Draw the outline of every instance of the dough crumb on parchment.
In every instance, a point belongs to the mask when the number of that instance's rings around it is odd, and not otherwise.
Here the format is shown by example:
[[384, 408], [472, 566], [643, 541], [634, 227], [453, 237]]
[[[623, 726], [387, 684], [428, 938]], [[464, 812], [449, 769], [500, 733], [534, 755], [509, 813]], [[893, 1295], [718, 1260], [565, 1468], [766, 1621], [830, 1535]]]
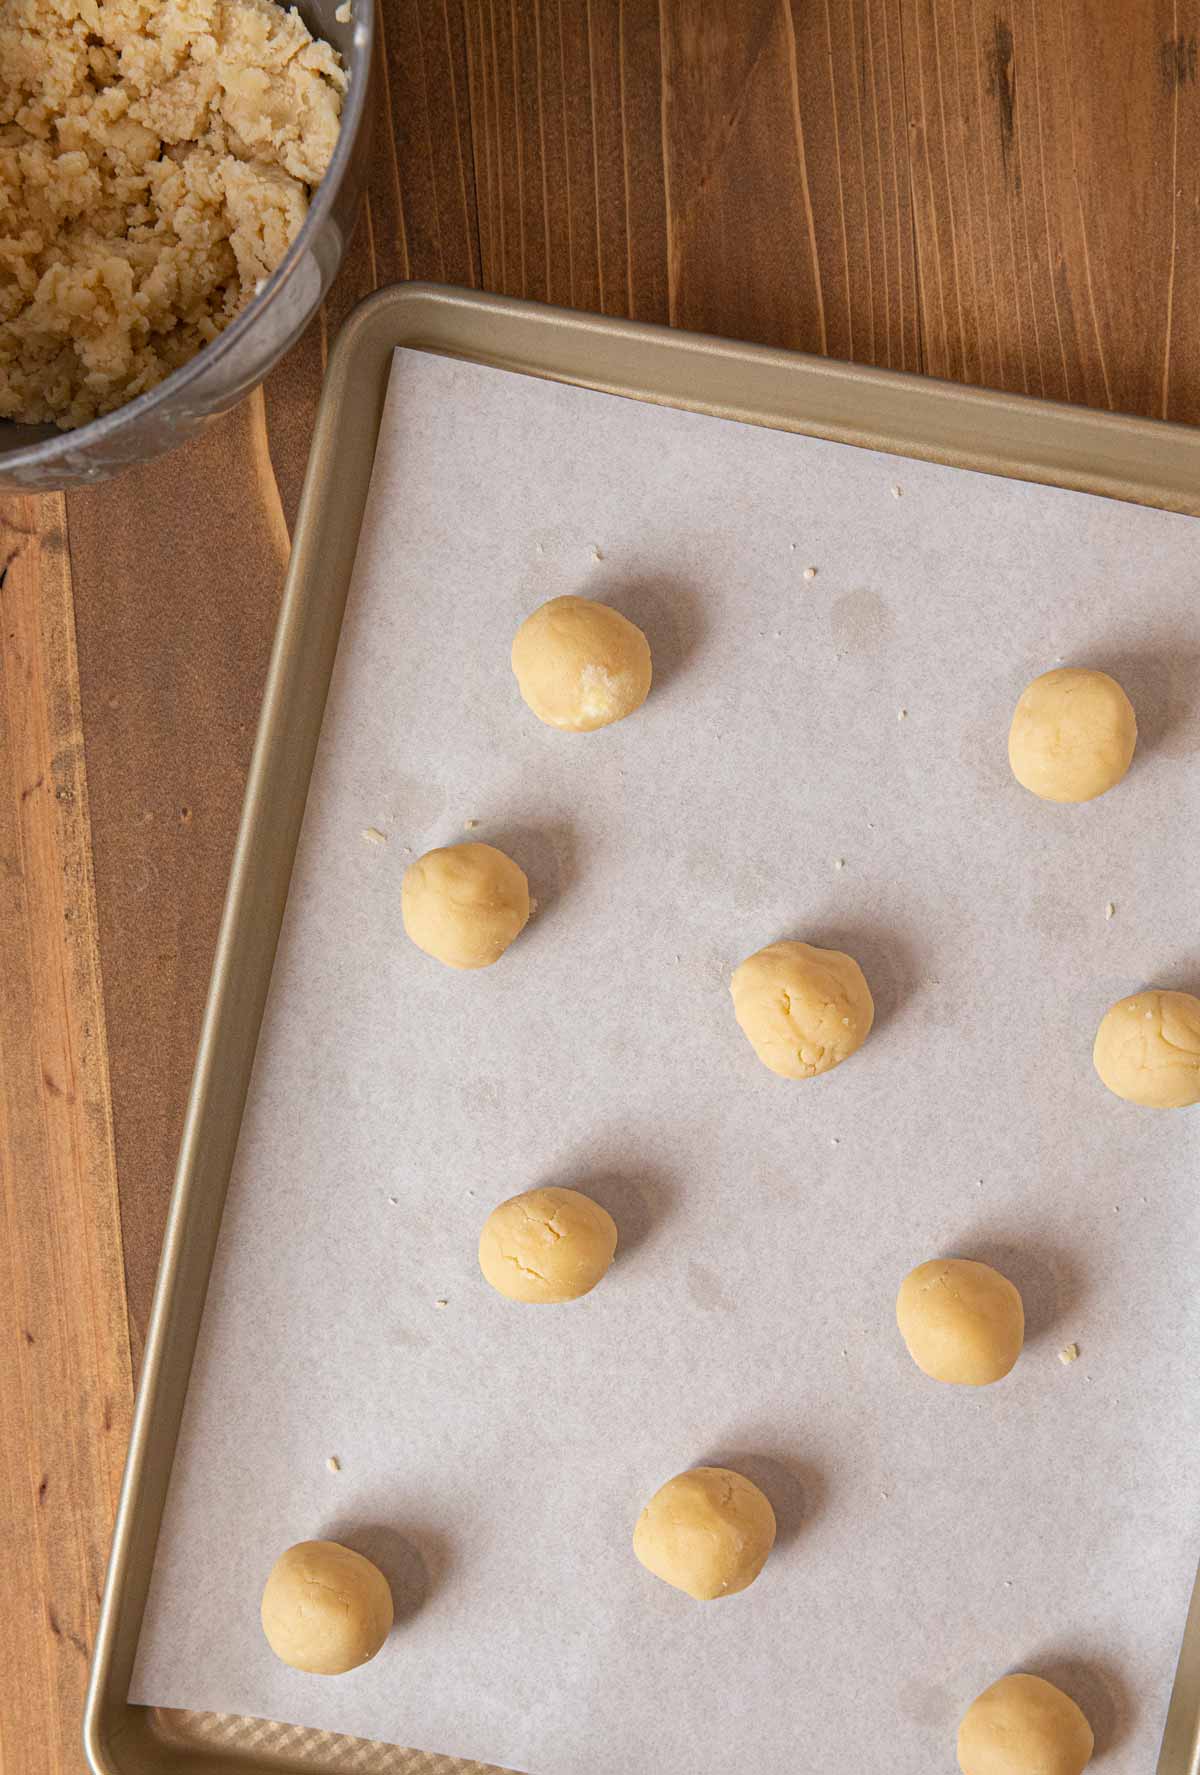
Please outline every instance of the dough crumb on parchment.
[[1058, 1354], [1060, 1362], [1065, 1365], [1073, 1364], [1080, 1356], [1079, 1346], [1075, 1341], [1061, 1348]]

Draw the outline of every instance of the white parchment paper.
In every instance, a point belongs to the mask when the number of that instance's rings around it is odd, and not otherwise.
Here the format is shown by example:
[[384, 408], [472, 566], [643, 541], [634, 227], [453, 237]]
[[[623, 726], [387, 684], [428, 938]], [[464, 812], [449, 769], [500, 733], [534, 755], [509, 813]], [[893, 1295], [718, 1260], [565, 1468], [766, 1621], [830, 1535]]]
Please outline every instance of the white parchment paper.
[[[1153, 1767], [1200, 1540], [1196, 1163], [1200, 1112], [1143, 1112], [1108, 1096], [1091, 1072], [1090, 1041], [1107, 1004], [1141, 985], [1200, 983], [1196, 834], [1200, 800], [1200, 530], [1179, 516], [878, 455], [402, 351], [395, 367], [345, 631], [166, 1513], [132, 1698], [299, 1722], [556, 1775], [952, 1771], [956, 1720], [979, 1689], [1014, 1666], [1057, 1678], [1090, 1712], [1107, 1775]], [[869, 976], [879, 1020], [863, 1052], [823, 1080], [790, 1084], [762, 1069], [734, 1023], [726, 979], [745, 954], [785, 934], [848, 948]], [[644, 626], [654, 648], [655, 690], [638, 717], [589, 737], [543, 729], [520, 703], [507, 661], [514, 627], [541, 600], [564, 591], [610, 600]], [[781, 1540], [760, 1582], [736, 1599], [699, 1606], [647, 1576], [629, 1550], [639, 1507], [676, 1470], [713, 1459], [741, 1468], [772, 1496]], [[1114, 670], [1138, 707], [1142, 744], [1120, 791], [1079, 809], [1039, 804], [1008, 775], [1006, 725], [1023, 683], [1062, 659]], [[320, 1534], [375, 1556], [396, 1585], [399, 1625], [376, 1662], [342, 1679], [305, 1678], [274, 1661], [257, 1624], [262, 1579], [285, 1545]], [[398, 902], [405, 864], [473, 823], [526, 867], [541, 909], [501, 964], [475, 976], [446, 972], [404, 940]], [[897, 1283], [917, 1261], [954, 1252], [993, 1261], [1022, 1288], [1031, 1335], [1014, 1375], [989, 1391], [944, 1389], [913, 1368], [892, 1320]], [[581, 1186], [612, 1208], [623, 1240], [616, 1266], [593, 1296], [562, 1309], [522, 1309], [490, 1293], [475, 1267], [478, 1227], [497, 1200], [546, 1180]]]

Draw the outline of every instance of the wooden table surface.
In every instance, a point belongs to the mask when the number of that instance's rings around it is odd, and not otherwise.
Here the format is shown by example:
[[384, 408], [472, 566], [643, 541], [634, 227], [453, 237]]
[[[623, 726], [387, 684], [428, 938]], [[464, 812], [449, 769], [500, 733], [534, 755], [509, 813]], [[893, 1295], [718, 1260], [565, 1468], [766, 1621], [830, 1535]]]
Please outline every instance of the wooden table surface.
[[1200, 420], [1200, 0], [384, 0], [384, 125], [378, 133], [367, 212], [323, 317], [260, 392], [181, 453], [85, 494], [0, 500], [0, 1216], [0, 1771], [76, 1771], [82, 1694], [182, 1113], [307, 443], [328, 343], [348, 309], [373, 287], [407, 277], [435, 279], [1140, 414]]

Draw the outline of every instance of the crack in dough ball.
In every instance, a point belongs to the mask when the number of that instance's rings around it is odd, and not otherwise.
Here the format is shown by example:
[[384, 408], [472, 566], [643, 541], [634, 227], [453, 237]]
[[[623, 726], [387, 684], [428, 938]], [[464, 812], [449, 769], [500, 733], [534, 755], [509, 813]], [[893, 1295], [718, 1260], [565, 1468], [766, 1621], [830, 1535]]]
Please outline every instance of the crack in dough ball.
[[866, 1039], [874, 1019], [873, 999], [859, 965], [848, 955], [797, 941], [781, 941], [762, 949], [741, 963], [733, 974], [730, 987], [737, 1021], [762, 1063], [779, 1076], [804, 1080], [829, 1071], [854, 1053]]
[[1062, 667], [1039, 676], [1022, 692], [1013, 717], [1008, 743], [1010, 766], [1019, 783], [1040, 798], [1059, 803], [1082, 803], [1103, 794], [1120, 782], [1128, 770], [1136, 747], [1137, 729], [1134, 709], [1122, 687], [1103, 671]]
[[647, 1571], [701, 1602], [732, 1595], [749, 1587], [763, 1569], [776, 1537], [776, 1520], [771, 1504], [762, 1491], [747, 1478], [729, 1469], [705, 1466], [683, 1472], [660, 1487], [643, 1510], [636, 1525], [633, 1542], [635, 1555]]
[[1092, 1757], [1094, 1734], [1084, 1714], [1072, 1699], [1048, 1681], [1030, 1674], [1014, 1674], [1003, 1677], [977, 1697], [961, 1721], [957, 1741], [957, 1756], [962, 1775], [1080, 1775]]
[[406, 934], [419, 948], [447, 966], [464, 970], [483, 968], [495, 963], [526, 925], [531, 911], [528, 880], [519, 866], [497, 848], [482, 842], [470, 842], [430, 851], [407, 867], [402, 883], [402, 916]]
[[1117, 1002], [1104, 1014], [1095, 1039], [1093, 1058], [1096, 1071], [1108, 1089], [1126, 1101], [1153, 1108], [1183, 1108], [1200, 1102], [1200, 998], [1178, 990], [1148, 989]]
[[1024, 1316], [1021, 1295], [1012, 1282], [986, 1264], [961, 1258], [933, 1260], [917, 1266], [902, 1282], [896, 1305], [897, 1323], [912, 1359], [927, 1376], [948, 1384], [978, 1386], [992, 1384], [1010, 1373], [1022, 1350], [1024, 1335]]
[[270, 1571], [261, 1600], [262, 1629], [272, 1650], [281, 1661], [297, 1670], [320, 1675], [339, 1675], [370, 1661], [379, 1652], [393, 1624], [393, 1599], [386, 1579], [373, 1563], [355, 1551], [332, 1541], [316, 1540], [296, 1544], [282, 1554]]
[[642, 630], [611, 607], [576, 596], [560, 596], [545, 603], [521, 624], [512, 645], [511, 663], [523, 699], [536, 716], [547, 725], [571, 732], [593, 731], [626, 718], [643, 704], [651, 688], [652, 670], [650, 647]]
[[539, 1187], [504, 1201], [490, 1214], [482, 1230], [479, 1247], [479, 1266], [489, 1284], [508, 1299], [531, 1304], [559, 1303], [580, 1298], [596, 1286], [610, 1267], [619, 1240], [616, 1224], [604, 1208], [583, 1193], [566, 1187]]

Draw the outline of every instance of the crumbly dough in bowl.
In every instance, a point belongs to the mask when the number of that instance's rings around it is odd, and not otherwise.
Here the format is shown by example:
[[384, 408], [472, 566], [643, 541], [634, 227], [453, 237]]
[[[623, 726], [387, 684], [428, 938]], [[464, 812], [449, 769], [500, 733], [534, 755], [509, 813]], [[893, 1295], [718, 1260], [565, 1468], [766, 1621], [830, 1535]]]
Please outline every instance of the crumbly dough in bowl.
[[336, 143], [347, 74], [332, 47], [311, 37], [298, 15], [265, 0], [0, 0], [0, 418], [75, 427], [147, 391], [218, 335], [280, 262], [304, 221], [311, 191], [322, 179]]

